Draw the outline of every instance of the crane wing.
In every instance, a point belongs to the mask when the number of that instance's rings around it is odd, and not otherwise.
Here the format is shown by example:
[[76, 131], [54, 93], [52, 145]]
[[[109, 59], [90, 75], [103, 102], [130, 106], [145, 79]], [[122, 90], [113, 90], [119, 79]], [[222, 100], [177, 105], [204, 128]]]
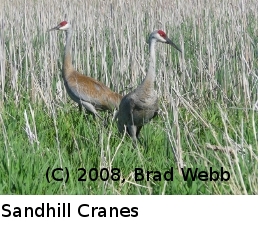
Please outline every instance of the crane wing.
[[88, 102], [94, 105], [96, 109], [112, 109], [118, 106], [120, 102], [121, 96], [117, 94], [112, 91], [106, 86], [100, 82], [90, 77], [85, 76], [75, 71], [74, 73], [74, 77], [70, 77], [67, 83], [69, 87], [67, 87], [67, 90], [71, 93], [69, 93], [74, 101], [77, 97], [79, 101], [82, 100]]

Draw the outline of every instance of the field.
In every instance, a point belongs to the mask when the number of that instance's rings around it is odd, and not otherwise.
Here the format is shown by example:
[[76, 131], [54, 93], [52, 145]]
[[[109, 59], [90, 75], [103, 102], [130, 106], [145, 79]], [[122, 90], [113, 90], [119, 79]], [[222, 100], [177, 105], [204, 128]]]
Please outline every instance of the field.
[[[199, 194], [258, 194], [258, 117], [257, 104], [258, 82], [258, 4], [256, 0], [205, 1], [201, 0], [127, 1], [115, 1], [75, 0], [67, 1], [39, 0], [15, 1], [1, 0], [0, 13], [0, 194]], [[79, 72], [99, 80], [115, 91], [125, 95], [137, 86], [145, 76], [149, 59], [147, 38], [154, 29], [163, 29], [170, 39], [182, 49], [182, 54], [169, 46], [157, 43], [157, 73], [155, 87], [160, 99], [160, 114], [141, 130], [141, 144], [134, 148], [128, 135], [119, 135], [111, 114], [104, 112], [99, 114], [110, 122], [106, 127], [87, 112], [80, 112], [77, 105], [67, 95], [61, 74], [65, 37], [63, 32], [47, 31], [65, 19], [73, 24], [73, 65]], [[230, 172], [229, 180], [203, 181], [189, 177], [186, 182], [182, 174], [182, 168], [210, 172], [210, 168], [218, 172], [222, 170]], [[160, 180], [152, 175], [137, 182], [134, 177], [135, 168], [163, 172], [173, 168], [174, 181]], [[50, 174], [54, 168], [64, 168], [64, 171], [56, 171], [55, 176], [62, 181], [46, 180], [46, 172]]]

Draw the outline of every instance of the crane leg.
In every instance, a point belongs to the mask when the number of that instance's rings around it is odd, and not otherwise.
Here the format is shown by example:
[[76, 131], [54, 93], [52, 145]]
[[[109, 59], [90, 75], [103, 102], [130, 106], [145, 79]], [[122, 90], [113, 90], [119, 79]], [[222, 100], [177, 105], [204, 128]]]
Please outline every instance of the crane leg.
[[113, 116], [112, 120], [113, 122], [117, 120], [116, 119], [118, 118], [118, 115], [119, 111], [117, 110], [113, 112]]
[[142, 128], [142, 126], [138, 126], [137, 128], [136, 135], [138, 139], [139, 137], [139, 135]]
[[138, 126], [137, 128], [136, 135], [137, 138], [141, 145], [141, 141], [139, 135], [142, 128], [142, 126]]
[[137, 127], [134, 125], [129, 125], [131, 126], [127, 126], [127, 129], [129, 134], [133, 141], [134, 146], [138, 145], [137, 144], [137, 140], [136, 135]]
[[156, 117], [157, 115], [158, 117], [158, 111], [159, 110], [155, 111], [153, 116], [152, 119]]
[[105, 120], [100, 116], [93, 105], [87, 102], [83, 101], [81, 101], [82, 105], [89, 111], [93, 114], [94, 114], [95, 118], [97, 116], [99, 118], [103, 121], [105, 126], [107, 125]]
[[137, 144], [137, 128], [134, 124], [133, 114], [134, 102], [132, 99], [130, 102], [130, 106], [131, 110], [130, 108], [131, 121], [131, 125], [128, 125], [128, 130], [129, 134], [131, 137], [133, 141], [134, 146], [138, 145]]
[[80, 114], [82, 111], [82, 104], [80, 103], [78, 103], [79, 109]]

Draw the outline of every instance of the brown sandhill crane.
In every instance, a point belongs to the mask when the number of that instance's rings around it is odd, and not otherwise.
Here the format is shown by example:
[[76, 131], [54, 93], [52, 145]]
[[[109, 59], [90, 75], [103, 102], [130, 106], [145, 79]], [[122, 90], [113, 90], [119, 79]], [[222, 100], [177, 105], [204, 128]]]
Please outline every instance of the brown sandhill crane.
[[63, 63], [63, 67], [62, 74], [67, 92], [71, 98], [73, 100], [81, 106], [82, 105], [89, 111], [103, 120], [99, 114], [98, 114], [97, 110], [108, 110], [112, 111], [116, 108], [118, 109], [122, 96], [119, 94], [112, 91], [106, 86], [102, 83], [90, 77], [84, 75], [76, 71], [72, 65], [71, 50], [72, 27], [67, 21], [63, 21], [55, 27], [48, 31], [59, 30], [66, 31], [66, 41], [64, 58]]
[[156, 74], [155, 67], [156, 61], [155, 46], [156, 42], [160, 42], [172, 45], [174, 47], [181, 52], [181, 50], [169, 39], [164, 31], [160, 30], [155, 30], [150, 34], [149, 41], [150, 62], [149, 64], [148, 71], [145, 78], [139, 86], [133, 91], [123, 97], [119, 106], [118, 116], [118, 129], [120, 133], [124, 132], [124, 126], [126, 126], [126, 131], [131, 137], [135, 146], [141, 129], [144, 124], [149, 122], [151, 119], [157, 115], [159, 106], [158, 97], [154, 89], [154, 83]]

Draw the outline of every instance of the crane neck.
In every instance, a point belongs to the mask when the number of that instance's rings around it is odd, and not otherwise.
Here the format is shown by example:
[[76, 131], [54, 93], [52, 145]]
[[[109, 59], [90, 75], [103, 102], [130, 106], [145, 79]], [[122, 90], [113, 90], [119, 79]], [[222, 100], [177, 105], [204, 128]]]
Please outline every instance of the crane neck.
[[68, 28], [70, 29], [66, 30], [66, 41], [65, 50], [63, 66], [63, 77], [66, 78], [70, 72], [70, 71], [74, 70], [73, 66], [72, 65], [71, 48], [72, 31], [72, 28]]
[[156, 73], [155, 69], [156, 61], [156, 53], [155, 51], [156, 39], [152, 38], [150, 39], [149, 40], [149, 49], [150, 57], [148, 70], [145, 78], [141, 84], [140, 86], [143, 87], [148, 88], [152, 90], [154, 89], [154, 84]]
[[155, 72], [156, 57], [155, 49], [156, 39], [153, 38], [149, 40], [149, 46], [150, 60], [149, 67], [148, 72], [151, 67]]

